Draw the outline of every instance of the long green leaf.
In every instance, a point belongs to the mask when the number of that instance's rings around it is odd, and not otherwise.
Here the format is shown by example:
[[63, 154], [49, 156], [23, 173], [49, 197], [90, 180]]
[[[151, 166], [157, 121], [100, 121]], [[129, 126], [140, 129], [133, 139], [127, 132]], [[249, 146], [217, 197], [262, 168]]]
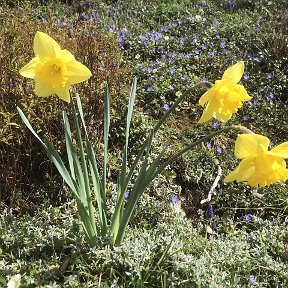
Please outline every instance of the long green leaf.
[[27, 127], [32, 133], [40, 142], [45, 148], [47, 148], [45, 144], [38, 135], [35, 131], [31, 125], [29, 121], [24, 114], [21, 109], [17, 106], [17, 109], [20, 116], [22, 120]]
[[[110, 120], [110, 95], [108, 83], [107, 82], [105, 87], [104, 114], [104, 159], [103, 164], [102, 183], [102, 188], [104, 192], [104, 195], [106, 195], [106, 176], [107, 172], [108, 156], [108, 140], [109, 136]], [[105, 196], [105, 200], [106, 202], [106, 198]]]
[[140, 195], [142, 192], [142, 187], [143, 185], [146, 181], [146, 175], [148, 164], [149, 153], [151, 146], [154, 134], [153, 130], [150, 131], [148, 139], [146, 149], [146, 153], [144, 161], [142, 164], [140, 171], [132, 190], [128, 199], [127, 204], [124, 210], [123, 216], [121, 218], [119, 222], [119, 228], [114, 230], [113, 238], [115, 241], [115, 246], [120, 245], [123, 239], [126, 228], [132, 215]]
[[75, 181], [71, 178], [69, 173], [64, 164], [59, 154], [50, 141], [46, 138], [44, 139], [45, 143], [46, 148], [47, 146], [47, 151], [52, 160], [60, 174], [69, 187], [73, 192], [73, 193], [77, 194], [77, 185]]
[[75, 151], [72, 142], [72, 135], [68, 118], [67, 114], [64, 107], [63, 106], [63, 111], [62, 113], [64, 125], [65, 135], [66, 148], [68, 159], [70, 170], [71, 175], [74, 180], [75, 180], [75, 173], [74, 168], [73, 155], [71, 154], [75, 153]]

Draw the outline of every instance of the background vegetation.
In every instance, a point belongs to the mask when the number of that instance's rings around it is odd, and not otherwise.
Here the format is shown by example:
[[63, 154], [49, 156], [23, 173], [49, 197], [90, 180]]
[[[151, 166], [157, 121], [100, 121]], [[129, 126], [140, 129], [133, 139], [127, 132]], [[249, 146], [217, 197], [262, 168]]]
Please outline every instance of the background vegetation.
[[[91, 69], [93, 76], [88, 82], [74, 87], [84, 103], [85, 116], [98, 151], [102, 144], [102, 97], [104, 80], [108, 77], [112, 90], [113, 102], [110, 166], [111, 184], [109, 198], [113, 201], [113, 180], [120, 163], [120, 152], [123, 142], [123, 123], [132, 75], [138, 75], [137, 105], [133, 120], [131, 151], [132, 155], [148, 130], [181, 93], [200, 79], [213, 82], [221, 77], [225, 69], [234, 62], [244, 59], [246, 67], [242, 83], [253, 98], [229, 123], [239, 123], [270, 138], [274, 145], [287, 140], [288, 51], [288, 3], [283, 0], [201, 1], [176, 0], [86, 1], [0, 1], [0, 164], [0, 273], [0, 282], [5, 286], [8, 278], [20, 272], [23, 287], [267, 287], [287, 287], [288, 281], [287, 185], [279, 184], [263, 189], [252, 189], [243, 184], [224, 184], [220, 181], [210, 203], [200, 204], [206, 198], [220, 165], [224, 176], [236, 165], [233, 154], [234, 134], [219, 137], [195, 150], [176, 162], [156, 180], [144, 196], [133, 218], [123, 247], [113, 248], [106, 243], [94, 250], [87, 248], [75, 212], [75, 205], [46, 155], [21, 122], [16, 112], [16, 105], [21, 106], [37, 130], [51, 138], [61, 153], [63, 145], [60, 104], [56, 98], [41, 99], [33, 94], [33, 82], [21, 77], [18, 72], [33, 55], [33, 38], [37, 30], [46, 32], [74, 54], [76, 58]], [[197, 138], [222, 126], [216, 120], [200, 126], [196, 123], [203, 110], [197, 103], [203, 91], [199, 91], [183, 103], [157, 136], [155, 152], [166, 144], [171, 152], [190, 143]]]

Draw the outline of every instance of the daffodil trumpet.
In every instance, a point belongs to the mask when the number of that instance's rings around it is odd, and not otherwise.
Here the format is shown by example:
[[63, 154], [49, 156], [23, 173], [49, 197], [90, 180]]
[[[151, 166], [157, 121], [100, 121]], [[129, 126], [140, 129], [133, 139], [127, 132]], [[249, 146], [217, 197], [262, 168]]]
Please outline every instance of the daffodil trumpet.
[[230, 182], [234, 181], [241, 182], [246, 182], [253, 187], [261, 187], [268, 186], [279, 181], [285, 182], [288, 178], [288, 170], [286, 167], [286, 163], [284, 159], [288, 159], [288, 142], [285, 142], [269, 150], [270, 140], [265, 136], [257, 134], [239, 134], [235, 143], [235, 157], [242, 160], [238, 166], [223, 180], [226, 182]]
[[249, 101], [252, 97], [249, 96], [243, 85], [238, 84], [244, 72], [244, 61], [240, 61], [235, 64], [227, 69], [224, 73], [221, 80], [217, 80], [212, 88], [205, 92], [199, 100], [199, 104], [204, 107], [204, 111], [200, 119], [199, 118], [199, 123], [203, 123], [208, 121], [213, 118], [214, 118], [222, 122], [227, 122], [238, 109], [242, 107], [243, 103], [241, 102]]

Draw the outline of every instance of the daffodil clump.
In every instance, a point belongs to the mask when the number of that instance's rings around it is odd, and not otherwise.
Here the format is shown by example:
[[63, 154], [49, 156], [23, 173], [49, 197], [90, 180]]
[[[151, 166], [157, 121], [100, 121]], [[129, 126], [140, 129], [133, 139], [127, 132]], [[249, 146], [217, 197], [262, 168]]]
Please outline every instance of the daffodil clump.
[[55, 94], [61, 99], [66, 102], [70, 103], [70, 94], [69, 90], [72, 84], [76, 84], [89, 79], [92, 75], [90, 70], [86, 66], [75, 60], [74, 56], [69, 51], [61, 49], [60, 45], [48, 35], [42, 32], [37, 32], [34, 39], [34, 52], [36, 56], [25, 66], [20, 70], [20, 74], [25, 77], [35, 79], [35, 94], [41, 97], [46, 97]]
[[286, 163], [284, 159], [288, 159], [288, 142], [284, 142], [268, 151], [270, 141], [267, 137], [256, 134], [242, 134], [237, 137], [235, 144], [235, 157], [239, 159], [243, 159], [240, 163], [238, 167], [227, 176], [224, 181], [227, 182], [235, 181], [240, 182], [247, 181], [250, 186], [255, 187], [262, 187], [270, 185], [277, 182], [279, 180], [286, 181], [288, 178], [288, 170], [286, 167]]
[[240, 80], [244, 72], [244, 63], [245, 62], [241, 61], [228, 68], [224, 73], [221, 80], [217, 80], [214, 86], [210, 89], [200, 98], [199, 103], [202, 107], [205, 107], [204, 111], [198, 123], [208, 122], [213, 117], [217, 119], [222, 122], [227, 122], [238, 109], [242, 107], [243, 103], [241, 102], [249, 101], [252, 97], [249, 96], [243, 85], [237, 84]]
[[[76, 96], [77, 107], [71, 102], [72, 113], [76, 127], [77, 140], [73, 139], [68, 117], [65, 108], [63, 108], [63, 116], [68, 164], [67, 169], [60, 155], [48, 139], [42, 140], [32, 127], [22, 110], [18, 108], [19, 113], [26, 125], [44, 147], [76, 199], [78, 210], [83, 226], [87, 241], [92, 247], [96, 246], [99, 237], [106, 237], [108, 232], [113, 239], [113, 244], [118, 245], [122, 243], [125, 231], [139, 199], [143, 192], [162, 171], [170, 164], [185, 153], [200, 144], [222, 133], [230, 131], [236, 126], [228, 126], [203, 137], [184, 148], [174, 155], [167, 159], [163, 159], [164, 149], [151, 163], [149, 159], [154, 135], [167, 118], [193, 90], [206, 84], [201, 82], [184, 92], [166, 112], [149, 133], [147, 138], [143, 143], [131, 166], [127, 168], [127, 162], [130, 127], [136, 93], [136, 79], [134, 79], [129, 99], [125, 135], [125, 144], [123, 150], [123, 159], [117, 183], [117, 198], [114, 213], [109, 221], [106, 203], [106, 184], [108, 161], [108, 144], [110, 124], [110, 100], [109, 87], [106, 85], [104, 105], [104, 144], [102, 173], [100, 174], [96, 157], [89, 137], [84, 119], [80, 96]], [[55, 94], [65, 102], [70, 102], [70, 90], [71, 85], [90, 79], [91, 74], [90, 70], [82, 64], [75, 60], [74, 56], [67, 50], [62, 50], [58, 43], [44, 33], [37, 32], [34, 41], [34, 50], [36, 57], [20, 70], [21, 75], [35, 80], [35, 93], [42, 98]], [[235, 146], [235, 156], [239, 159], [243, 159], [237, 168], [225, 178], [226, 182], [236, 181], [240, 182], [244, 181], [254, 187], [269, 185], [279, 180], [286, 181], [288, 177], [288, 170], [284, 159], [288, 158], [288, 142], [279, 145], [268, 151], [269, 139], [261, 135], [253, 134], [238, 135]], [[244, 73], [244, 62], [240, 61], [226, 70], [221, 80], [216, 81], [214, 86], [210, 89], [200, 98], [199, 102], [205, 109], [199, 121], [201, 123], [208, 121], [213, 117], [223, 122], [227, 122], [238, 109], [242, 107], [243, 103], [251, 99], [244, 87], [238, 83]], [[140, 159], [143, 161], [138, 172], [137, 168]], [[126, 198], [128, 186], [130, 190], [128, 199]], [[80, 130], [79, 117], [84, 133]], [[136, 177], [131, 185], [132, 175]], [[96, 202], [98, 210], [93, 206]]]

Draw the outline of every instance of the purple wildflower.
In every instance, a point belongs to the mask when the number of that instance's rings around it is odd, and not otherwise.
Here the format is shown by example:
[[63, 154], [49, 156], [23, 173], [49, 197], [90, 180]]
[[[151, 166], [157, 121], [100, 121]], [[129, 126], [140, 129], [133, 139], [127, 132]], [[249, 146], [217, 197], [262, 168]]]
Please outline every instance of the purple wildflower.
[[273, 77], [273, 72], [269, 72], [268, 74], [267, 72], [267, 77], [268, 79], [272, 79]]
[[249, 115], [244, 115], [243, 118], [244, 121], [248, 121], [249, 119]]
[[141, 34], [139, 37], [142, 42], [144, 42], [148, 39], [143, 35]]
[[208, 56], [214, 57], [215, 55], [215, 51], [212, 51], [208, 53], [210, 55]]
[[195, 51], [196, 56], [197, 55], [201, 54], [200, 53], [200, 52], [197, 48]]
[[80, 17], [81, 20], [85, 21], [89, 19], [88, 15], [84, 12], [83, 12]]
[[258, 284], [256, 282], [256, 278], [252, 273], [249, 277], [249, 283], [254, 286], [254, 285]]
[[176, 205], [177, 204], [181, 201], [180, 200], [177, 195], [173, 195], [172, 198], [172, 203]]
[[213, 218], [214, 216], [214, 212], [212, 204], [209, 203], [207, 208], [206, 213], [207, 218]]
[[202, 44], [201, 47], [202, 50], [206, 50], [207, 48], [208, 47], [204, 44]]
[[130, 192], [129, 191], [125, 191], [124, 196], [125, 199], [128, 199], [130, 195]]
[[175, 89], [171, 84], [168, 88], [172, 91]]
[[267, 101], [271, 104], [273, 102], [274, 96], [273, 92], [270, 92], [268, 96], [266, 97]]
[[165, 26], [161, 28], [161, 31], [164, 32], [168, 32], [169, 28]]
[[218, 147], [217, 145], [216, 150], [219, 154], [222, 154], [222, 148], [219, 146]]
[[154, 90], [155, 89], [151, 86], [147, 87], [147, 89], [148, 92], [153, 92]]
[[245, 73], [243, 77], [244, 80], [248, 80], [250, 78], [249, 74]]
[[256, 106], [259, 104], [259, 101], [256, 99], [253, 100], [253, 105]]
[[163, 106], [164, 110], [169, 110], [170, 107], [169, 106], [166, 102]]
[[223, 39], [220, 43], [220, 47], [223, 48], [225, 47], [225, 41]]
[[219, 126], [220, 125], [218, 120], [214, 118], [213, 117], [212, 123], [213, 121], [213, 128], [217, 129]]
[[235, 8], [236, 7], [236, 3], [231, 1], [228, 1], [227, 5], [229, 9], [230, 8]]
[[212, 143], [210, 142], [206, 142], [206, 146], [209, 150], [210, 149], [212, 148]]
[[213, 221], [211, 227], [215, 232], [217, 230], [217, 226], [215, 221]]
[[251, 214], [246, 214], [245, 217], [245, 221], [248, 222], [252, 222], [253, 220], [253, 218]]
[[170, 74], [173, 75], [175, 74], [175, 69], [173, 68], [170, 69]]

